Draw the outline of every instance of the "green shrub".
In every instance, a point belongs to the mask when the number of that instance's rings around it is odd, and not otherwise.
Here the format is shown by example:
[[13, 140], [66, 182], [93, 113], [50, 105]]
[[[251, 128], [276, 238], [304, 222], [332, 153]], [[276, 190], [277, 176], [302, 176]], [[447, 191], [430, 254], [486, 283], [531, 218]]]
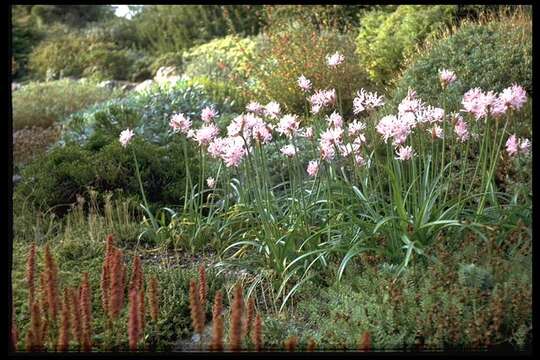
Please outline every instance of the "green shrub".
[[247, 69], [254, 56], [256, 48], [256, 43], [250, 38], [243, 38], [236, 36], [227, 36], [227, 37], [215, 39], [205, 44], [193, 48], [184, 53], [185, 69], [185, 74], [188, 78], [200, 76], [206, 76], [212, 79], [225, 80], [223, 81], [232, 80], [243, 81], [247, 80]]
[[239, 113], [244, 111], [246, 103], [250, 100], [246, 98], [245, 93], [241, 88], [228, 81], [213, 80], [204, 76], [191, 78], [188, 82], [189, 86], [195, 85], [202, 86], [206, 94], [216, 103], [229, 104], [232, 112]]
[[35, 48], [30, 55], [29, 62], [29, 68], [39, 79], [69, 77], [91, 76], [99, 80], [112, 79], [125, 80], [129, 78], [131, 66], [141, 55], [131, 50], [121, 49], [113, 42], [103, 39], [101, 35], [93, 31], [89, 31], [85, 33], [61, 33], [49, 37]]
[[[70, 143], [63, 147], [54, 148], [46, 155], [40, 157], [23, 169], [21, 182], [16, 189], [18, 193], [26, 197], [37, 206], [44, 208], [58, 207], [58, 211], [66, 210], [67, 205], [75, 202], [77, 194], [85, 194], [90, 186], [100, 193], [111, 192], [121, 192], [125, 195], [140, 197], [139, 185], [135, 173], [135, 167], [131, 149], [124, 149], [118, 141], [109, 142], [110, 139], [97, 139], [102, 135], [96, 134], [86, 146]], [[175, 140], [167, 148], [149, 143], [140, 138], [134, 140], [130, 145], [137, 157], [146, 196], [151, 203], [165, 205], [177, 205], [184, 194], [185, 179], [184, 174], [184, 159], [181, 145]], [[194, 161], [190, 166], [193, 176], [197, 177], [197, 165]], [[191, 147], [188, 151], [189, 159], [196, 158]]]
[[63, 142], [76, 141], [82, 144], [86, 142], [94, 132], [100, 132], [115, 140], [121, 131], [128, 127], [134, 129], [136, 133], [141, 134], [146, 140], [159, 145], [166, 145], [169, 141], [170, 132], [169, 123], [172, 114], [181, 112], [195, 120], [200, 116], [201, 109], [214, 103], [221, 114], [225, 114], [231, 111], [230, 103], [214, 101], [207, 93], [202, 86], [196, 84], [190, 85], [186, 82], [180, 82], [171, 88], [161, 88], [157, 87], [149, 92], [139, 93], [134, 92], [125, 98], [102, 103], [71, 116], [66, 122], [64, 127]]
[[13, 127], [15, 130], [34, 126], [47, 127], [60, 120], [64, 117], [72, 113], [80, 110], [90, 105], [118, 95], [118, 93], [102, 88], [90, 83], [83, 83], [65, 79], [63, 80], [53, 81], [41, 83], [30, 83], [13, 93], [12, 97], [13, 105]]
[[[298, 77], [302, 74], [312, 81], [313, 89], [335, 88], [343, 101], [343, 109], [350, 109], [356, 91], [363, 87], [368, 89], [372, 87], [367, 79], [367, 75], [361, 70], [356, 59], [354, 39], [350, 34], [342, 34], [334, 30], [325, 28], [320, 31], [314, 26], [308, 23], [298, 21], [290, 24], [270, 27], [267, 33], [266, 45], [258, 47], [256, 61], [252, 64], [253, 90], [252, 97], [262, 102], [274, 100], [280, 103], [286, 112], [305, 112], [306, 96], [299, 88], [297, 84]], [[327, 56], [337, 51], [344, 55], [346, 61], [335, 71], [329, 71], [326, 60]]]
[[[433, 104], [440, 103], [452, 104], [456, 111], [463, 93], [474, 87], [479, 87], [485, 90], [500, 91], [515, 82], [523, 86], [531, 96], [533, 91], [532, 76], [532, 22], [530, 16], [522, 13], [509, 18], [505, 17], [485, 23], [465, 23], [453, 34], [445, 38], [435, 41], [415, 59], [411, 60], [411, 65], [406, 69], [397, 84], [393, 97], [395, 102], [399, 102], [406, 95], [407, 89], [411, 87], [415, 89], [421, 98]], [[446, 92], [442, 93], [438, 78], [438, 70], [443, 68], [450, 69], [456, 73], [458, 80], [450, 86]]]
[[438, 5], [434, 6], [402, 5], [392, 12], [377, 10], [366, 14], [361, 20], [361, 25], [357, 40], [357, 52], [359, 57], [360, 65], [366, 69], [371, 79], [380, 84], [387, 84], [395, 73], [399, 70], [403, 60], [430, 34], [440, 30], [444, 26], [450, 24], [456, 11], [456, 6]]

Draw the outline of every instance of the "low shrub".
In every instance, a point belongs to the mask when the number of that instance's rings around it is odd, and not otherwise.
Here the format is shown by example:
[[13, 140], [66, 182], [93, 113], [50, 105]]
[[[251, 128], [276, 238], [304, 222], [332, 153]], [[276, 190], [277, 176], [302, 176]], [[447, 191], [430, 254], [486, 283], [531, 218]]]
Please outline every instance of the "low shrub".
[[30, 83], [12, 94], [13, 103], [13, 126], [14, 130], [35, 126], [44, 127], [50, 126], [64, 117], [72, 113], [80, 110], [90, 105], [118, 95], [120, 94], [100, 87], [90, 83], [83, 83], [66, 79], [62, 80], [40, 83]]
[[377, 10], [366, 14], [361, 20], [361, 26], [356, 42], [356, 47], [360, 66], [366, 69], [371, 79], [379, 84], [386, 85], [400, 68], [404, 59], [431, 34], [437, 32], [443, 27], [450, 24], [458, 7], [445, 5], [428, 6], [400, 5], [395, 11]]
[[[276, 101], [280, 103], [286, 112], [304, 113], [306, 104], [306, 94], [300, 91], [297, 83], [298, 77], [302, 74], [311, 80], [313, 89], [334, 87], [342, 100], [344, 109], [350, 108], [356, 91], [363, 87], [367, 89], [372, 88], [367, 76], [358, 65], [356, 60], [354, 38], [348, 33], [343, 34], [323, 27], [320, 31], [316, 27], [309, 23], [298, 21], [288, 24], [270, 27], [267, 33], [266, 45], [259, 47], [252, 69], [253, 82], [252, 86], [253, 90], [251, 95], [261, 101]], [[337, 51], [344, 55], [345, 61], [334, 71], [329, 71], [327, 64], [327, 56]]]
[[[474, 87], [496, 91], [500, 91], [511, 83], [517, 83], [524, 87], [529, 94], [533, 94], [532, 73], [532, 22], [530, 16], [525, 13], [517, 13], [509, 17], [501, 17], [488, 22], [469, 22], [465, 23], [449, 36], [434, 41], [424, 50], [419, 54], [411, 59], [410, 63], [397, 83], [393, 97], [396, 104], [406, 95], [408, 88], [414, 88], [420, 97], [433, 103], [441, 103], [452, 104], [457, 110], [462, 94]], [[449, 87], [450, 96], [446, 93], [441, 92], [440, 83], [438, 77], [438, 70], [443, 68], [455, 71], [458, 80]]]
[[15, 166], [22, 166], [30, 161], [40, 154], [44, 153], [50, 145], [54, 144], [59, 138], [60, 134], [60, 130], [59, 126], [53, 126], [46, 129], [39, 127], [24, 128], [13, 132], [13, 158]]
[[[21, 182], [15, 190], [41, 208], [58, 207], [58, 213], [63, 213], [69, 205], [75, 202], [78, 195], [86, 193], [90, 186], [100, 193], [109, 192], [119, 192], [131, 196], [140, 196], [140, 187], [135, 175], [135, 166], [132, 152], [125, 149], [116, 141], [111, 144], [109, 138], [102, 139], [99, 134], [95, 134], [87, 145], [82, 147], [72, 143], [52, 149], [49, 153], [38, 158], [23, 169]], [[141, 140], [133, 142], [133, 149], [137, 157], [146, 196], [151, 203], [165, 205], [179, 205], [184, 194], [185, 172], [183, 152], [180, 143], [173, 143], [166, 147], [161, 147]], [[193, 172], [192, 177], [197, 178], [197, 163], [190, 163]]]

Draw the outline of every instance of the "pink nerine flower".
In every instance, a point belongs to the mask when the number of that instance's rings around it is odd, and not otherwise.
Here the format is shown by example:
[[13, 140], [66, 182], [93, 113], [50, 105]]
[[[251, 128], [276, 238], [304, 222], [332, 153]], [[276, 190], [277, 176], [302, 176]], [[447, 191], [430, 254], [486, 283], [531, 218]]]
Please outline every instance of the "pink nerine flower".
[[201, 113], [201, 120], [202, 118], [203, 122], [208, 123], [212, 121], [218, 114], [217, 110], [216, 110], [212, 107], [208, 107], [208, 106], [204, 108]]
[[462, 102], [464, 109], [462, 110], [470, 113], [474, 115], [476, 120], [480, 119], [487, 116], [492, 105], [497, 99], [495, 95], [492, 91], [485, 93], [479, 88], [473, 88], [464, 94]]
[[310, 177], [313, 177], [317, 175], [319, 168], [319, 163], [317, 160], [313, 160], [309, 162], [307, 168], [307, 172]]
[[354, 157], [354, 162], [355, 160], [356, 165], [361, 166], [365, 165], [366, 161], [365, 160], [361, 155], [357, 153]]
[[209, 188], [214, 188], [216, 183], [214, 178], [212, 177], [208, 177], [207, 180], [207, 184]]
[[226, 139], [226, 145], [223, 152], [222, 158], [224, 162], [227, 167], [237, 167], [240, 163], [243, 158], [247, 153], [247, 151], [244, 145], [244, 140], [240, 137], [230, 137]]
[[402, 115], [406, 113], [412, 113], [414, 114], [422, 108], [423, 108], [423, 105], [420, 99], [417, 99], [415, 90], [409, 89], [407, 95], [401, 102], [398, 106], [398, 112], [401, 116]]
[[358, 136], [362, 133], [363, 130], [365, 130], [366, 126], [365, 124], [356, 120], [352, 121], [354, 122], [349, 123], [348, 128], [348, 133], [351, 138], [354, 138]]
[[194, 139], [196, 141], [201, 145], [208, 145], [219, 133], [219, 128], [213, 124], [209, 124], [211, 125], [204, 126], [195, 132]]
[[379, 132], [382, 136], [386, 143], [391, 136], [393, 139], [393, 144], [396, 145], [403, 144], [406, 140], [408, 136], [412, 131], [415, 125], [414, 119], [414, 115], [411, 113], [407, 113], [398, 116], [390, 115], [386, 116], [381, 119], [379, 123], [376, 127], [377, 132]]
[[316, 114], [323, 108], [330, 105], [334, 104], [336, 99], [336, 92], [334, 88], [330, 90], [318, 90], [308, 99], [312, 106], [311, 113]]
[[405, 146], [407, 147], [401, 146], [396, 150], [396, 154], [399, 156], [395, 159], [405, 161], [410, 159], [414, 156], [414, 152], [412, 147], [410, 146]]
[[384, 104], [382, 96], [377, 96], [376, 92], [373, 93], [367, 92], [363, 89], [359, 90], [356, 96], [353, 101], [353, 110], [354, 114], [358, 114], [364, 110], [369, 111], [373, 110], [377, 107], [383, 106]]
[[276, 119], [280, 112], [280, 106], [278, 102], [273, 101], [271, 102], [270, 102], [265, 106], [264, 111], [265, 115], [271, 118]]
[[441, 69], [440, 71], [439, 69], [439, 78], [443, 87], [444, 88], [455, 81], [457, 78], [454, 72], [450, 70], [445, 69]]
[[312, 139], [314, 134], [313, 128], [311, 127], [306, 127], [302, 129], [298, 132], [298, 135], [305, 138]]
[[519, 147], [520, 147], [520, 151], [521, 153], [526, 155], [529, 154], [530, 150], [531, 143], [529, 139], [521, 139]]
[[444, 135], [444, 132], [442, 128], [437, 125], [435, 125], [435, 126], [428, 130], [432, 135], [432, 138], [435, 139], [437, 138], [442, 139]]
[[262, 122], [257, 122], [252, 128], [251, 133], [252, 131], [252, 137], [258, 141], [264, 144], [266, 144], [272, 141], [272, 135], [271, 130], [266, 123]]
[[191, 126], [191, 120], [188, 118], [182, 113], [177, 113], [172, 116], [169, 125], [173, 130], [174, 132], [179, 131], [185, 134], [187, 133]]
[[341, 64], [344, 60], [344, 56], [338, 52], [335, 53], [331, 55], [327, 55], [327, 63], [329, 67], [333, 67], [334, 68]]
[[454, 131], [462, 143], [469, 139], [469, 133], [467, 124], [463, 121], [463, 116], [459, 115], [458, 114], [456, 123], [454, 127]]
[[228, 142], [226, 138], [215, 138], [209, 145], [207, 149], [208, 153], [214, 158], [218, 158], [222, 157], [225, 153], [226, 149], [228, 145]]
[[281, 152], [288, 157], [292, 157], [297, 153], [297, 149], [292, 145], [286, 145], [280, 149]]
[[503, 90], [499, 96], [499, 100], [505, 105], [515, 110], [519, 110], [524, 104], [527, 100], [527, 95], [525, 90], [520, 86], [516, 84]]
[[298, 116], [296, 115], [287, 114], [281, 118], [276, 129], [277, 132], [290, 138], [295, 135], [299, 127], [299, 125]]
[[507, 153], [511, 156], [513, 156], [517, 154], [519, 149], [519, 144], [515, 134], [514, 134], [510, 136], [505, 144]]
[[262, 115], [264, 111], [264, 108], [260, 103], [252, 101], [247, 105], [246, 106], [246, 110], [249, 112], [256, 113], [254, 114]]
[[127, 128], [129, 129], [124, 130], [120, 133], [119, 140], [122, 146], [124, 147], [128, 146], [127, 145], [131, 140], [134, 135], [134, 133], [131, 129]]
[[298, 81], [297, 82], [299, 87], [305, 92], [311, 90], [312, 84], [310, 80], [308, 79], [303, 75], [301, 75], [298, 79]]
[[339, 114], [335, 111], [329, 116], [327, 116], [327, 121], [330, 127], [341, 128], [343, 124], [343, 119], [340, 114]]

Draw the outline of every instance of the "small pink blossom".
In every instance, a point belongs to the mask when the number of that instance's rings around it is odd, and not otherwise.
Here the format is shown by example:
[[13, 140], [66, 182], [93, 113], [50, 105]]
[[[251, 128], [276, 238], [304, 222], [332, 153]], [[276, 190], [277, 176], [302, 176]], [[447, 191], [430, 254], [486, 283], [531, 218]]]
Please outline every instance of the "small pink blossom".
[[396, 154], [399, 156], [395, 158], [398, 160], [400, 160], [405, 161], [410, 159], [414, 156], [414, 152], [412, 147], [410, 146], [401, 146], [397, 149], [396, 150]]
[[530, 150], [531, 143], [529, 139], [521, 139], [519, 147], [520, 149], [520, 153], [525, 154], [525, 155], [529, 154]]
[[335, 156], [335, 150], [334, 145], [328, 142], [325, 142], [321, 141], [320, 144], [320, 152], [321, 156], [324, 160], [329, 161], [333, 160]]
[[519, 110], [524, 104], [527, 100], [527, 95], [525, 90], [520, 86], [516, 84], [503, 90], [499, 96], [500, 101], [505, 105], [515, 110]]
[[204, 108], [201, 113], [201, 117], [202, 121], [206, 123], [210, 123], [218, 114], [217, 110], [216, 110], [212, 107], [208, 107], [208, 106]]
[[454, 82], [457, 78], [457, 77], [453, 71], [445, 69], [441, 69], [440, 71], [439, 69], [439, 78], [443, 87], [444, 88], [445, 88], [450, 84]]
[[442, 139], [444, 136], [444, 132], [442, 128], [440, 126], [436, 125], [429, 129], [428, 131], [432, 134], [432, 138], [435, 139], [437, 138]]
[[328, 143], [332, 145], [336, 145], [341, 144], [342, 140], [343, 133], [343, 129], [339, 128], [328, 128], [327, 130], [320, 134], [320, 141]]
[[247, 151], [244, 145], [244, 142], [242, 138], [238, 136], [226, 138], [226, 144], [223, 153], [222, 158], [224, 162], [227, 167], [236, 167], [239, 165], [243, 158], [247, 153]]
[[264, 106], [257, 102], [252, 101], [247, 105], [246, 106], [246, 110], [249, 112], [256, 113], [254, 114], [262, 115], [264, 111]]
[[298, 132], [299, 137], [300, 136], [308, 139], [312, 139], [314, 135], [314, 132], [312, 127], [306, 127], [302, 129]]
[[264, 111], [265, 115], [269, 117], [274, 119], [277, 118], [280, 113], [280, 106], [278, 102], [273, 101], [271, 102], [270, 102], [265, 106]]
[[341, 128], [343, 124], [343, 119], [341, 115], [335, 111], [329, 116], [327, 116], [327, 121], [329, 125], [330, 126], [336, 128]]
[[414, 114], [418, 111], [423, 107], [423, 105], [420, 99], [417, 99], [415, 90], [409, 89], [407, 95], [401, 102], [398, 106], [398, 112], [401, 116], [402, 115], [409, 112]]
[[505, 144], [507, 153], [511, 156], [513, 156], [517, 154], [519, 150], [519, 144], [517, 138], [515, 134], [514, 134], [510, 136]]
[[207, 184], [209, 188], [214, 188], [216, 183], [215, 179], [212, 177], [208, 177], [207, 180]]
[[309, 162], [307, 168], [307, 172], [310, 177], [313, 177], [317, 175], [319, 168], [319, 163], [317, 160], [313, 160]]
[[202, 127], [195, 132], [194, 139], [196, 141], [201, 145], [208, 145], [215, 137], [219, 135], [219, 128], [213, 124], [211, 124]]
[[338, 52], [335, 53], [331, 55], [327, 55], [327, 62], [328, 66], [334, 68], [341, 64], [344, 60], [344, 56]]
[[454, 131], [462, 143], [469, 139], [469, 132], [467, 124], [464, 121], [462, 116], [458, 114], [456, 123], [454, 127]]
[[312, 84], [310, 80], [308, 79], [303, 75], [301, 75], [298, 79], [298, 81], [297, 82], [299, 87], [305, 92], [307, 92], [311, 90]]
[[312, 106], [311, 113], [316, 114], [323, 108], [331, 105], [335, 103], [336, 99], [336, 92], [334, 88], [330, 90], [318, 90], [308, 99]]
[[119, 140], [122, 146], [124, 147], [128, 146], [127, 145], [131, 140], [134, 135], [134, 133], [131, 129], [127, 128], [129, 129], [124, 130], [120, 133]]
[[208, 153], [214, 158], [219, 158], [223, 156], [226, 150], [227, 145], [228, 143], [226, 139], [224, 138], [215, 138], [209, 145], [207, 149]]
[[266, 144], [272, 141], [272, 135], [271, 131], [267, 125], [268, 124], [262, 123], [258, 123], [252, 127], [252, 137], [258, 141], [264, 144]]
[[462, 102], [464, 109], [462, 110], [470, 113], [474, 115], [476, 120], [487, 117], [490, 107], [495, 103], [497, 98], [495, 94], [491, 91], [485, 93], [479, 88], [473, 88], [464, 94]]
[[354, 159], [356, 165], [361, 166], [365, 165], [366, 163], [365, 159], [359, 154], [355, 154]]
[[292, 157], [297, 153], [297, 149], [292, 145], [285, 145], [287, 146], [283, 146], [280, 150], [284, 155], [288, 157]]
[[277, 126], [276, 130], [277, 132], [290, 138], [294, 136], [296, 133], [299, 127], [299, 123], [298, 116], [296, 115], [287, 114], [281, 118]]
[[382, 96], [377, 96], [376, 92], [373, 93], [367, 92], [363, 89], [357, 92], [357, 96], [353, 100], [353, 110], [354, 114], [358, 114], [365, 110], [370, 111], [376, 108], [384, 105]]
[[349, 123], [348, 128], [348, 135], [352, 138], [353, 138], [359, 135], [365, 130], [366, 126], [365, 124], [356, 120], [352, 121], [354, 122]]
[[174, 132], [179, 131], [185, 134], [187, 133], [191, 126], [192, 125], [191, 120], [182, 113], [177, 113], [172, 116], [169, 125], [173, 130]]

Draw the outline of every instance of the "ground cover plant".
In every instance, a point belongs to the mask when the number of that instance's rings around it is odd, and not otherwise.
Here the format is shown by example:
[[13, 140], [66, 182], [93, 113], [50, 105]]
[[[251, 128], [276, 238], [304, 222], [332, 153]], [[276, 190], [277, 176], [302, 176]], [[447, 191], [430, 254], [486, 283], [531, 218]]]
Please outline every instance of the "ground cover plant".
[[[139, 35], [154, 41], [139, 63], [141, 71], [161, 63], [177, 68], [178, 81], [132, 92], [114, 93], [58, 114], [49, 135], [38, 127], [21, 130], [29, 137], [51, 138], [52, 146], [29, 142], [24, 151], [16, 149], [18, 180], [13, 192], [12, 349], [23, 352], [180, 351], [400, 351], [404, 350], [529, 351], [532, 344], [532, 70], [531, 13], [526, 7], [398, 6], [288, 6], [181, 6], [168, 13], [167, 6], [145, 7], [129, 22], [110, 21], [94, 35], [102, 41], [115, 31], [143, 26], [143, 32], [112, 36], [116, 47], [133, 46], [132, 51], [142, 51]], [[207, 23], [198, 35], [173, 28], [176, 20], [183, 24], [194, 14], [216, 14], [216, 28]], [[168, 26], [162, 34], [152, 34], [151, 17]], [[396, 39], [404, 39], [390, 57], [382, 54]], [[263, 12], [241, 21], [235, 17], [250, 10]], [[384, 26], [374, 29], [374, 20], [384, 18]], [[170, 44], [162, 41], [166, 34], [177, 37]]]

